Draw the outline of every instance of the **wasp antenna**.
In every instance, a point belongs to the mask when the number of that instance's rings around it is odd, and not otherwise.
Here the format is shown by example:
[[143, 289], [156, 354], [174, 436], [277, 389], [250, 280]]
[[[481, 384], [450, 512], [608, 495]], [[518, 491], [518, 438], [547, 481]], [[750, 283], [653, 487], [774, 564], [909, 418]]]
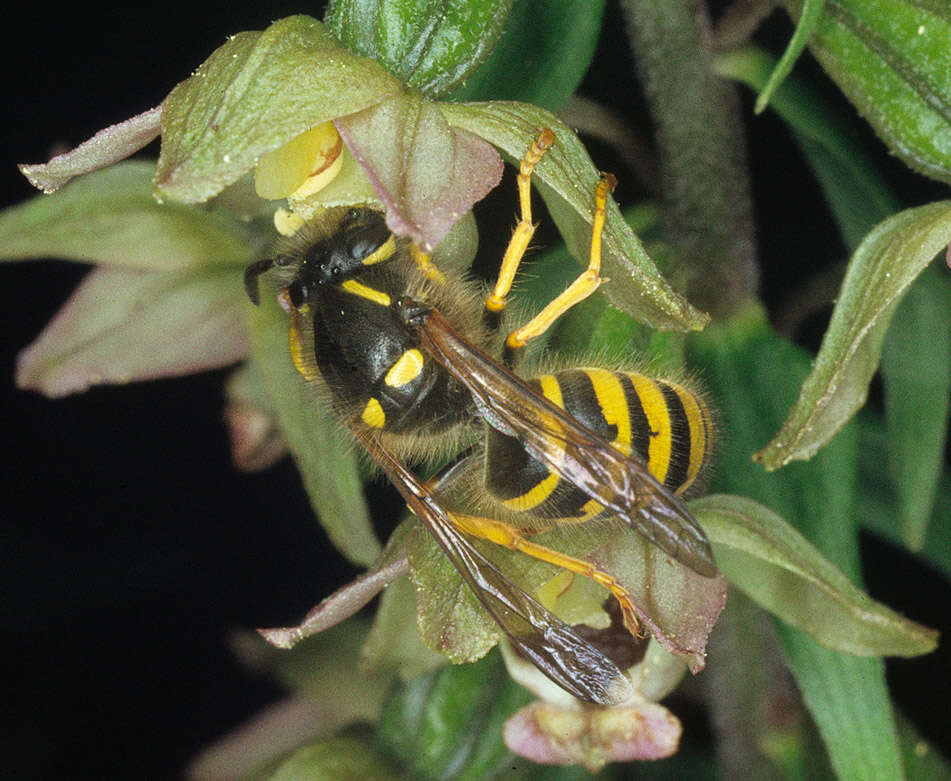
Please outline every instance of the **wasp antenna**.
[[260, 296], [258, 279], [261, 275], [269, 270], [277, 263], [277, 259], [267, 258], [255, 262], [246, 267], [244, 274], [244, 285], [246, 293], [254, 305], [259, 305], [260, 301]]

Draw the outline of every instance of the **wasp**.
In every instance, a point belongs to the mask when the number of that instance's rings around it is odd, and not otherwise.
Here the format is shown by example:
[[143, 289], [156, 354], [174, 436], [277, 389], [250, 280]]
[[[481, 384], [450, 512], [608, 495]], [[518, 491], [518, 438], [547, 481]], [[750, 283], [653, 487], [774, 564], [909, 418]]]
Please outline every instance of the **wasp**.
[[[389, 232], [382, 212], [368, 207], [332, 207], [303, 230], [295, 245], [247, 267], [244, 283], [251, 300], [259, 302], [259, 276], [271, 272], [276, 279], [278, 300], [289, 316], [290, 356], [302, 377], [320, 387], [353, 435], [392, 482], [518, 652], [530, 659], [544, 674], [579, 699], [596, 704], [613, 704], [628, 697], [627, 680], [613, 661], [509, 579], [471, 543], [472, 538], [488, 540], [595, 580], [615, 596], [630, 633], [637, 635], [638, 622], [624, 586], [595, 566], [532, 541], [534, 530], [613, 517], [641, 533], [671, 557], [703, 576], [714, 577], [717, 571], [708, 540], [679, 497], [695, 481], [709, 454], [713, 435], [709, 410], [700, 397], [679, 383], [659, 381], [635, 372], [584, 366], [526, 378], [513, 371], [523, 348], [600, 285], [601, 241], [613, 176], [603, 175], [597, 187], [588, 266], [568, 288], [523, 325], [502, 338], [502, 316], [518, 268], [533, 235], [530, 175], [556, 137], [547, 128], [534, 140], [522, 159], [517, 180], [521, 215], [506, 250], [495, 285], [487, 295], [474, 282], [443, 271], [414, 244]], [[406, 464], [436, 456], [435, 451], [459, 449], [458, 432], [469, 432], [470, 441], [433, 477], [423, 482]], [[455, 487], [475, 477], [486, 500], [473, 513], [456, 499]], [[531, 518], [528, 524], [514, 523], [512, 518]]]

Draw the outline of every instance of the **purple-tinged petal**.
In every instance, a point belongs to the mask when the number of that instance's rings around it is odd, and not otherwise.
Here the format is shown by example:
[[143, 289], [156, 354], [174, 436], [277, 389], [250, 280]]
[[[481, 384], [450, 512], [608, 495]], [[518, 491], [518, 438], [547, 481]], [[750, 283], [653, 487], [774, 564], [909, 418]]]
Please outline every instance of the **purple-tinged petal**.
[[55, 156], [44, 164], [20, 164], [18, 168], [33, 186], [48, 193], [54, 192], [75, 176], [82, 175], [107, 166], [126, 158], [143, 148], [159, 135], [162, 108], [159, 106], [97, 132], [94, 136], [68, 152]]
[[335, 120], [342, 137], [363, 167], [386, 208], [388, 226], [398, 235], [410, 237], [427, 251], [431, 251], [454, 224], [500, 182], [503, 166], [502, 159], [491, 145], [469, 132], [451, 127], [435, 105], [414, 94], [405, 94], [388, 99], [373, 107]]
[[609, 762], [620, 762], [641, 759], [656, 759], [669, 756], [677, 751], [682, 730], [679, 720], [663, 706], [645, 700], [632, 705], [615, 708], [565, 708], [547, 703], [535, 702], [521, 709], [506, 722], [503, 731], [504, 742], [513, 753], [541, 764], [566, 765], [582, 764], [594, 773]]
[[727, 583], [721, 574], [713, 578], [704, 577], [675, 561], [634, 532], [627, 529], [624, 534], [615, 535], [608, 543], [586, 555], [584, 559], [603, 571], [611, 574], [627, 589], [638, 620], [668, 652], [685, 658], [691, 672], [698, 673], [705, 665], [704, 652], [707, 638], [726, 602]]
[[288, 453], [287, 444], [274, 416], [266, 413], [263, 409], [246, 402], [235, 401], [227, 404], [223, 412], [224, 421], [227, 427], [231, 446], [232, 461], [237, 469], [246, 472], [255, 472], [268, 469]]
[[408, 560], [404, 555], [376, 569], [372, 569], [352, 582], [338, 590], [311, 609], [299, 625], [292, 627], [257, 629], [262, 637], [270, 643], [280, 648], [289, 649], [302, 640], [332, 627], [350, 617], [364, 606], [381, 591], [397, 579], [408, 573], [409, 569]]
[[246, 363], [230, 374], [225, 386], [226, 403], [223, 414], [230, 438], [232, 461], [238, 470], [249, 472], [260, 471], [268, 468], [288, 453], [288, 447], [270, 398], [264, 389], [258, 372], [254, 371], [252, 363]]
[[211, 268], [193, 273], [160, 273], [113, 267], [99, 267], [89, 274], [37, 339], [19, 355], [16, 379], [21, 388], [32, 388], [54, 398], [86, 390], [93, 385], [177, 376], [228, 365], [244, 358], [249, 350], [240, 268]]

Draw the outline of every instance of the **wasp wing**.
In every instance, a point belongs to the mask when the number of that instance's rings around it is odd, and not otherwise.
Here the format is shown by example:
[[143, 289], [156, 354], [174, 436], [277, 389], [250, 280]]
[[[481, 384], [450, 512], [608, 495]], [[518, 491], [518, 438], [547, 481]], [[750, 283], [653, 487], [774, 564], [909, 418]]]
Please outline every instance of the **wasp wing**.
[[625, 455], [562, 409], [532, 389], [526, 382], [457, 333], [438, 311], [417, 306], [408, 310], [408, 321], [417, 327], [423, 347], [460, 382], [469, 390], [487, 423], [502, 432], [517, 437], [530, 455], [544, 464], [561, 478], [575, 485], [646, 537], [666, 553], [702, 576], [715, 577], [717, 570], [709, 542], [702, 529], [680, 500], [651, 475], [646, 466], [635, 456]]
[[616, 664], [506, 577], [468, 541], [452, 522], [451, 515], [413, 473], [388, 452], [371, 433], [358, 431], [356, 436], [399, 491], [410, 508], [423, 522], [489, 614], [504, 632], [515, 649], [525, 656], [550, 679], [577, 698], [598, 705], [616, 705], [629, 700], [633, 692], [631, 685]]

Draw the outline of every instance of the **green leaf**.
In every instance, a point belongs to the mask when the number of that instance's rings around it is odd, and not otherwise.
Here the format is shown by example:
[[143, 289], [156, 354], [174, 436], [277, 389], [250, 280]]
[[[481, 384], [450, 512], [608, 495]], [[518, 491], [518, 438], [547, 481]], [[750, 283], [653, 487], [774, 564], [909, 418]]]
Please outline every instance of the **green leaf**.
[[[761, 311], [752, 307], [724, 323], [714, 324], [703, 333], [694, 335], [688, 345], [693, 363], [701, 369], [720, 407], [720, 422], [729, 435], [724, 440], [711, 486], [714, 491], [744, 495], [761, 502], [793, 524], [846, 574], [857, 578], [859, 566], [855, 503], [858, 451], [855, 426], [846, 429], [811, 462], [792, 465], [775, 474], [750, 465], [750, 453], [779, 420], [809, 367], [808, 355], [771, 332]], [[893, 778], [899, 754], [881, 664], [877, 660], [856, 658], [822, 648], [806, 634], [779, 623], [782, 643], [810, 710], [818, 724], [835, 767], [843, 778], [868, 777]], [[884, 770], [881, 776], [872, 776], [866, 772], [867, 766]]]
[[261, 154], [280, 147], [302, 132], [322, 122], [359, 111], [401, 91], [401, 84], [379, 65], [342, 48], [321, 23], [307, 16], [293, 16], [274, 23], [263, 32], [243, 32], [231, 38], [202, 64], [193, 76], [177, 85], [162, 104], [162, 146], [154, 182], [156, 191], [161, 197], [187, 202], [203, 202], [248, 172]]
[[[541, 128], [549, 128], [555, 133], [556, 141], [536, 167], [533, 182], [545, 200], [572, 255], [587, 266], [593, 219], [594, 192], [600, 176], [582, 144], [570, 129], [548, 111], [521, 103], [490, 102], [471, 104], [438, 104], [450, 124], [470, 131], [492, 143], [511, 161], [519, 161]], [[602, 275], [611, 280], [601, 287], [610, 302], [635, 318], [656, 328], [681, 330], [700, 329], [709, 321], [708, 316], [692, 307], [662, 276], [631, 229], [624, 220], [615, 202], [609, 197], [607, 221], [603, 237], [604, 245]]]
[[[880, 416], [864, 413], [861, 417], [861, 443], [860, 480], [863, 487], [860, 497], [860, 513], [864, 527], [898, 547], [905, 547], [901, 525], [895, 521], [898, 511], [898, 504], [891, 483], [891, 477], [888, 470], [890, 444], [884, 422]], [[931, 521], [926, 526], [926, 537], [924, 545], [916, 554], [924, 561], [941, 572], [945, 578], [951, 580], [951, 476], [948, 469], [940, 472]]]
[[479, 100], [518, 100], [553, 111], [557, 111], [574, 92], [587, 71], [596, 48], [604, 9], [604, 0], [521, 0], [513, 7], [500, 40], [488, 58], [451, 96], [452, 101], [461, 102]]
[[771, 73], [756, 102], [754, 109], [755, 113], [761, 113], [766, 107], [772, 96], [783, 81], [789, 74], [807, 44], [821, 17], [825, 0], [803, 0], [803, 9], [795, 31], [781, 58]]
[[862, 656], [913, 656], [933, 651], [937, 644], [937, 633], [908, 620], [871, 598], [858, 588], [812, 544], [774, 512], [753, 500], [738, 496], [712, 495], [690, 502], [690, 508], [707, 532], [713, 544], [718, 565], [726, 577], [759, 604], [789, 624], [807, 632], [825, 647]]
[[498, 653], [473, 664], [449, 666], [417, 678], [395, 693], [385, 705], [380, 724], [380, 734], [384, 745], [405, 763], [415, 778], [479, 781], [492, 776], [512, 758], [502, 740], [502, 725], [507, 718], [531, 699], [529, 693], [509, 679]]
[[809, 636], [780, 624], [778, 628], [788, 662], [805, 701], [822, 734], [838, 777], [850, 781], [875, 781], [904, 778], [900, 751], [881, 660], [854, 657], [829, 650], [818, 645]]
[[852, 257], [828, 328], [810, 374], [802, 386], [799, 397], [778, 434], [756, 457], [771, 470], [785, 465], [794, 459], [808, 460], [835, 435], [865, 402], [869, 382], [877, 369], [886, 330], [900, 298], [927, 265], [951, 240], [951, 200], [903, 211], [883, 222], [870, 233]]
[[897, 492], [902, 538], [911, 550], [920, 550], [925, 540], [928, 522], [931, 518], [939, 477], [945, 466], [945, 448], [947, 440], [951, 391], [951, 280], [944, 265], [931, 264], [913, 284], [899, 306], [883, 344], [882, 361], [889, 446], [888, 459], [890, 471]]
[[437, 97], [454, 89], [486, 58], [498, 39], [514, 0], [331, 0], [324, 19], [330, 31], [349, 49], [378, 62], [408, 87], [419, 90], [428, 97]]
[[[951, 12], [947, 4], [924, 0], [828, 0], [809, 46], [824, 68], [894, 153], [915, 170], [945, 182], [951, 182], [951, 48], [946, 44], [951, 37]], [[801, 7], [799, 0], [787, 0], [787, 6], [796, 15]]]
[[256, 239], [251, 228], [221, 210], [210, 210], [173, 204], [161, 205], [151, 195], [152, 163], [129, 161], [85, 176], [52, 195], [37, 196], [0, 214], [0, 257], [17, 260], [51, 257], [160, 271], [180, 270], [202, 265], [247, 265], [252, 259]]
[[[854, 250], [872, 227], [898, 210], [898, 203], [878, 169], [877, 165], [856, 142], [849, 117], [795, 74], [790, 74], [771, 98], [770, 106], [788, 124], [810, 167], [822, 188], [848, 248]], [[714, 69], [720, 74], [740, 81], [758, 90], [763, 90], [776, 66], [775, 58], [754, 47], [744, 48], [717, 56]]]
[[294, 456], [315, 512], [334, 545], [354, 564], [369, 566], [380, 552], [380, 546], [373, 531], [361, 484], [356, 453], [353, 446], [342, 433], [326, 399], [322, 400], [316, 389], [305, 382], [292, 363], [287, 341], [288, 326], [286, 316], [278, 307], [275, 296], [263, 295], [261, 307], [252, 307], [248, 302], [252, 360], [258, 363], [288, 444]]
[[97, 384], [124, 384], [132, 381], [177, 376], [233, 364], [248, 354], [248, 341], [243, 312], [241, 270], [230, 267], [207, 267], [187, 272], [167, 273], [115, 267], [99, 267], [89, 274], [33, 344], [18, 356], [17, 384], [56, 397], [83, 391]]
[[349, 737], [339, 737], [313, 743], [296, 750], [288, 758], [281, 762], [267, 778], [271, 781], [368, 781], [397, 781], [404, 777], [381, 756], [371, 742]]

